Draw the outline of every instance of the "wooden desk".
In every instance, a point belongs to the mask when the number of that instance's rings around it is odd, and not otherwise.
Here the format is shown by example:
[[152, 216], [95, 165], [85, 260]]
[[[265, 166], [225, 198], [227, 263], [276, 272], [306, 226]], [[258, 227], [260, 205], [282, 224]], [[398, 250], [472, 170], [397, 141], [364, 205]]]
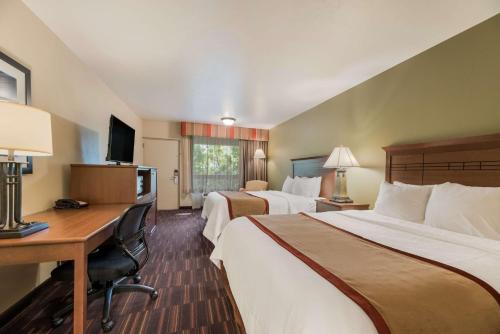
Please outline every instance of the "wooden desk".
[[25, 217], [25, 221], [43, 221], [48, 222], [49, 228], [24, 238], [16, 239], [6, 239], [0, 240], [0, 265], [6, 265], [36, 263], [61, 260], [74, 260], [74, 304], [73, 333], [85, 333], [86, 325], [87, 295], [87, 255], [113, 234], [114, 223], [130, 204], [120, 204], [116, 205], [92, 205], [87, 208], [75, 210], [50, 210]]

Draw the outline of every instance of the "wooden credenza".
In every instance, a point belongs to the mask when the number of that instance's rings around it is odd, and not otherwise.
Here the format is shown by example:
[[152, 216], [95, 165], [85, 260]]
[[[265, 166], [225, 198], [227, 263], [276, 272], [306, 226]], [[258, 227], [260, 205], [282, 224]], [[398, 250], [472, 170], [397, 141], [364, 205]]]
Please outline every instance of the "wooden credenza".
[[[88, 164], [71, 164], [71, 171], [70, 195], [72, 199], [81, 200], [93, 204], [132, 204], [153, 201], [153, 206], [149, 212], [146, 221], [146, 228], [149, 233], [153, 233], [157, 223], [157, 169], [153, 167], [140, 166], [134, 165], [110, 165]], [[138, 179], [142, 178], [142, 192], [138, 186]]]

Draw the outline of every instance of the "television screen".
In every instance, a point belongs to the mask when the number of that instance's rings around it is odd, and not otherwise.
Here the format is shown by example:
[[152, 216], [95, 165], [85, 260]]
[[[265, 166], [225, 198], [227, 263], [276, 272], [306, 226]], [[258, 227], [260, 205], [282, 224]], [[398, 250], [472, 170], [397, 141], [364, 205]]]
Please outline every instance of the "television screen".
[[110, 119], [108, 149], [106, 160], [110, 161], [132, 163], [133, 161], [134, 148], [135, 138], [135, 130], [114, 116], [112, 115]]

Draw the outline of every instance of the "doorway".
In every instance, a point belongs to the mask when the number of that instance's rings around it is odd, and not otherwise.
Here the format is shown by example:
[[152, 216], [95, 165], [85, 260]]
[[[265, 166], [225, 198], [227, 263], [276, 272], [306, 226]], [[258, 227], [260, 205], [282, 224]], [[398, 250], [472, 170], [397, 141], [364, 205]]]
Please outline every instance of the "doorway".
[[158, 197], [157, 202], [158, 210], [174, 210], [179, 209], [179, 141], [174, 139], [166, 139], [144, 138], [143, 143], [144, 165], [158, 168]]

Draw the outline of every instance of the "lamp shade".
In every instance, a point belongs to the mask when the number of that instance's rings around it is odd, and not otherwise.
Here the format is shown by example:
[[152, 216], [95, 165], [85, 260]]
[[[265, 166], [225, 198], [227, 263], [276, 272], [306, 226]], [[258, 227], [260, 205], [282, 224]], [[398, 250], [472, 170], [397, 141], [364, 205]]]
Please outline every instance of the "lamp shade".
[[359, 167], [359, 164], [349, 148], [342, 146], [338, 146], [340, 147], [335, 147], [328, 159], [323, 166], [325, 168], [334, 168], [355, 167]]
[[254, 155], [254, 159], [266, 159], [266, 156], [263, 150], [259, 148], [257, 149], [256, 150]]
[[29, 106], [13, 103], [0, 101], [0, 154], [6, 155], [11, 151], [14, 155], [21, 156], [48, 156], [52, 155], [52, 144], [51, 115], [47, 112]]

